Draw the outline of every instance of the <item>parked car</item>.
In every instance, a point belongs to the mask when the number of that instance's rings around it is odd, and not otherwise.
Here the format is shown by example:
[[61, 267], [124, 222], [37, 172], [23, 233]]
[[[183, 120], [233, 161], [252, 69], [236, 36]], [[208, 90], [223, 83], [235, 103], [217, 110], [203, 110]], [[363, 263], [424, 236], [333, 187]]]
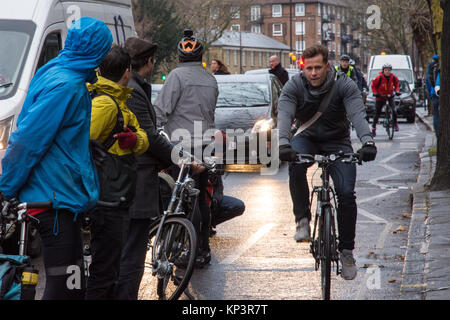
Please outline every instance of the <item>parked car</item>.
[[227, 133], [227, 152], [225, 160], [226, 164], [230, 164], [231, 159], [234, 164], [261, 164], [260, 151], [261, 145], [256, 141], [259, 141], [259, 135], [263, 132], [267, 133], [267, 143], [263, 147], [268, 149], [264, 155], [270, 155], [270, 148], [271, 130], [276, 128], [278, 99], [281, 93], [282, 86], [280, 81], [273, 75], [269, 73], [265, 74], [225, 75], [216, 76], [219, 90], [219, 94], [215, 112], [215, 127], [224, 131]]
[[[250, 75], [257, 74], [262, 74], [269, 73], [269, 70], [271, 69], [266, 68], [264, 69], [256, 69], [247, 71], [244, 73]], [[287, 68], [286, 69], [287, 73], [288, 71], [289, 79], [291, 79], [294, 75], [299, 73], [299, 69]]]
[[163, 85], [161, 84], [151, 84], [152, 91], [151, 94], [151, 103], [154, 104], [161, 90]]
[[[398, 118], [406, 118], [407, 122], [414, 123], [415, 119], [416, 105], [415, 97], [409, 86], [408, 82], [405, 80], [399, 80], [399, 90], [401, 94], [400, 96], [394, 96], [394, 100], [396, 107]], [[366, 111], [368, 118], [373, 118], [375, 111], [375, 98], [372, 92], [370, 92], [366, 99]], [[383, 116], [384, 112], [380, 115]]]

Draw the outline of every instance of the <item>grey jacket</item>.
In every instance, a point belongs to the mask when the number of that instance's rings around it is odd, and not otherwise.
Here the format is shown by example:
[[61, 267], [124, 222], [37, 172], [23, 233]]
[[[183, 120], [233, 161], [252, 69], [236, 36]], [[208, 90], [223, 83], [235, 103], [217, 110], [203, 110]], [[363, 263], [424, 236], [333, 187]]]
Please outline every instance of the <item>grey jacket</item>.
[[[206, 130], [214, 128], [214, 114], [218, 96], [218, 87], [216, 79], [203, 67], [201, 62], [186, 62], [178, 64], [178, 67], [170, 72], [154, 105], [157, 117], [158, 126], [164, 126], [164, 130], [175, 143], [180, 139], [174, 139], [172, 135], [176, 129], [186, 129], [190, 134], [193, 139], [201, 139]], [[194, 131], [194, 121], [200, 121], [203, 129]], [[208, 141], [203, 143], [203, 145], [208, 144]]]
[[[366, 117], [366, 113], [361, 94], [355, 82], [341, 72], [336, 81], [336, 90], [334, 95], [331, 99], [330, 105], [326, 109], [320, 118], [308, 128], [299, 134], [316, 142], [350, 139], [350, 121], [354, 126], [359, 139], [363, 144], [368, 141], [373, 141]], [[332, 68], [328, 72], [326, 81], [323, 85], [317, 88], [312, 87], [306, 78], [303, 72], [299, 73], [289, 80], [283, 88], [279, 101], [278, 108], [279, 145], [289, 144], [291, 137], [291, 126], [295, 118], [302, 124], [309, 120], [316, 112], [322, 100], [331, 88], [336, 71]]]

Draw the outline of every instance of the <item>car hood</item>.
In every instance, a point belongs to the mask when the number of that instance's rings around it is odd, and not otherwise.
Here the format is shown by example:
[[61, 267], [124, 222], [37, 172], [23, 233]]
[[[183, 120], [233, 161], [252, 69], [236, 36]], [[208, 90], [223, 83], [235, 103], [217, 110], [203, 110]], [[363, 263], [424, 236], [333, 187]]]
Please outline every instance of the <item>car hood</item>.
[[264, 118], [268, 117], [269, 110], [269, 106], [264, 106], [260, 107], [224, 107], [216, 108], [215, 113], [215, 128], [224, 130], [228, 129], [242, 129], [245, 131], [252, 128], [257, 121]]

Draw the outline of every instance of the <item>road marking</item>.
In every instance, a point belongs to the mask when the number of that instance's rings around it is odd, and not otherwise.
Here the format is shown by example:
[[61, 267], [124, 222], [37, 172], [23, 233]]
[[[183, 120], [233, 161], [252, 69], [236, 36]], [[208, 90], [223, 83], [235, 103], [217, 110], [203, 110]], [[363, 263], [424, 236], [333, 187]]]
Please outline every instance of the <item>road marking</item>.
[[220, 264], [230, 264], [234, 262], [236, 260], [258, 241], [261, 238], [275, 226], [275, 224], [271, 223], [263, 226], [246, 241], [243, 245], [239, 247], [231, 254], [219, 263]]
[[358, 215], [362, 215], [372, 220], [377, 223], [389, 223], [384, 219], [382, 218], [370, 213], [367, 211], [363, 209], [358, 207]]
[[385, 192], [381, 194], [366, 198], [362, 199], [358, 201], [357, 200], [358, 205], [362, 203], [370, 202], [371, 201], [380, 198], [385, 197], [398, 192], [398, 190], [391, 190], [386, 192]]

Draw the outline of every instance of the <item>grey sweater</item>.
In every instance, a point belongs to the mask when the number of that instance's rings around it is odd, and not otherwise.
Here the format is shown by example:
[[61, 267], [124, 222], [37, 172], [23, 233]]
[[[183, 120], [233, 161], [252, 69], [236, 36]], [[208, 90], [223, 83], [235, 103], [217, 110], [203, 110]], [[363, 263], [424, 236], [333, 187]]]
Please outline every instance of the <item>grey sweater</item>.
[[[308, 128], [299, 134], [316, 142], [329, 141], [336, 141], [350, 139], [350, 121], [354, 126], [359, 139], [363, 144], [368, 141], [373, 141], [366, 117], [366, 113], [361, 94], [355, 82], [340, 71], [336, 84], [336, 90], [329, 105], [319, 119]], [[302, 124], [309, 120], [317, 111], [322, 100], [330, 89], [336, 72], [333, 68], [327, 74], [327, 78], [325, 82], [322, 86], [315, 88], [311, 86], [303, 73], [299, 73], [289, 80], [283, 88], [279, 101], [278, 108], [278, 116], [279, 146], [289, 144], [291, 137], [291, 126], [295, 118]]]

